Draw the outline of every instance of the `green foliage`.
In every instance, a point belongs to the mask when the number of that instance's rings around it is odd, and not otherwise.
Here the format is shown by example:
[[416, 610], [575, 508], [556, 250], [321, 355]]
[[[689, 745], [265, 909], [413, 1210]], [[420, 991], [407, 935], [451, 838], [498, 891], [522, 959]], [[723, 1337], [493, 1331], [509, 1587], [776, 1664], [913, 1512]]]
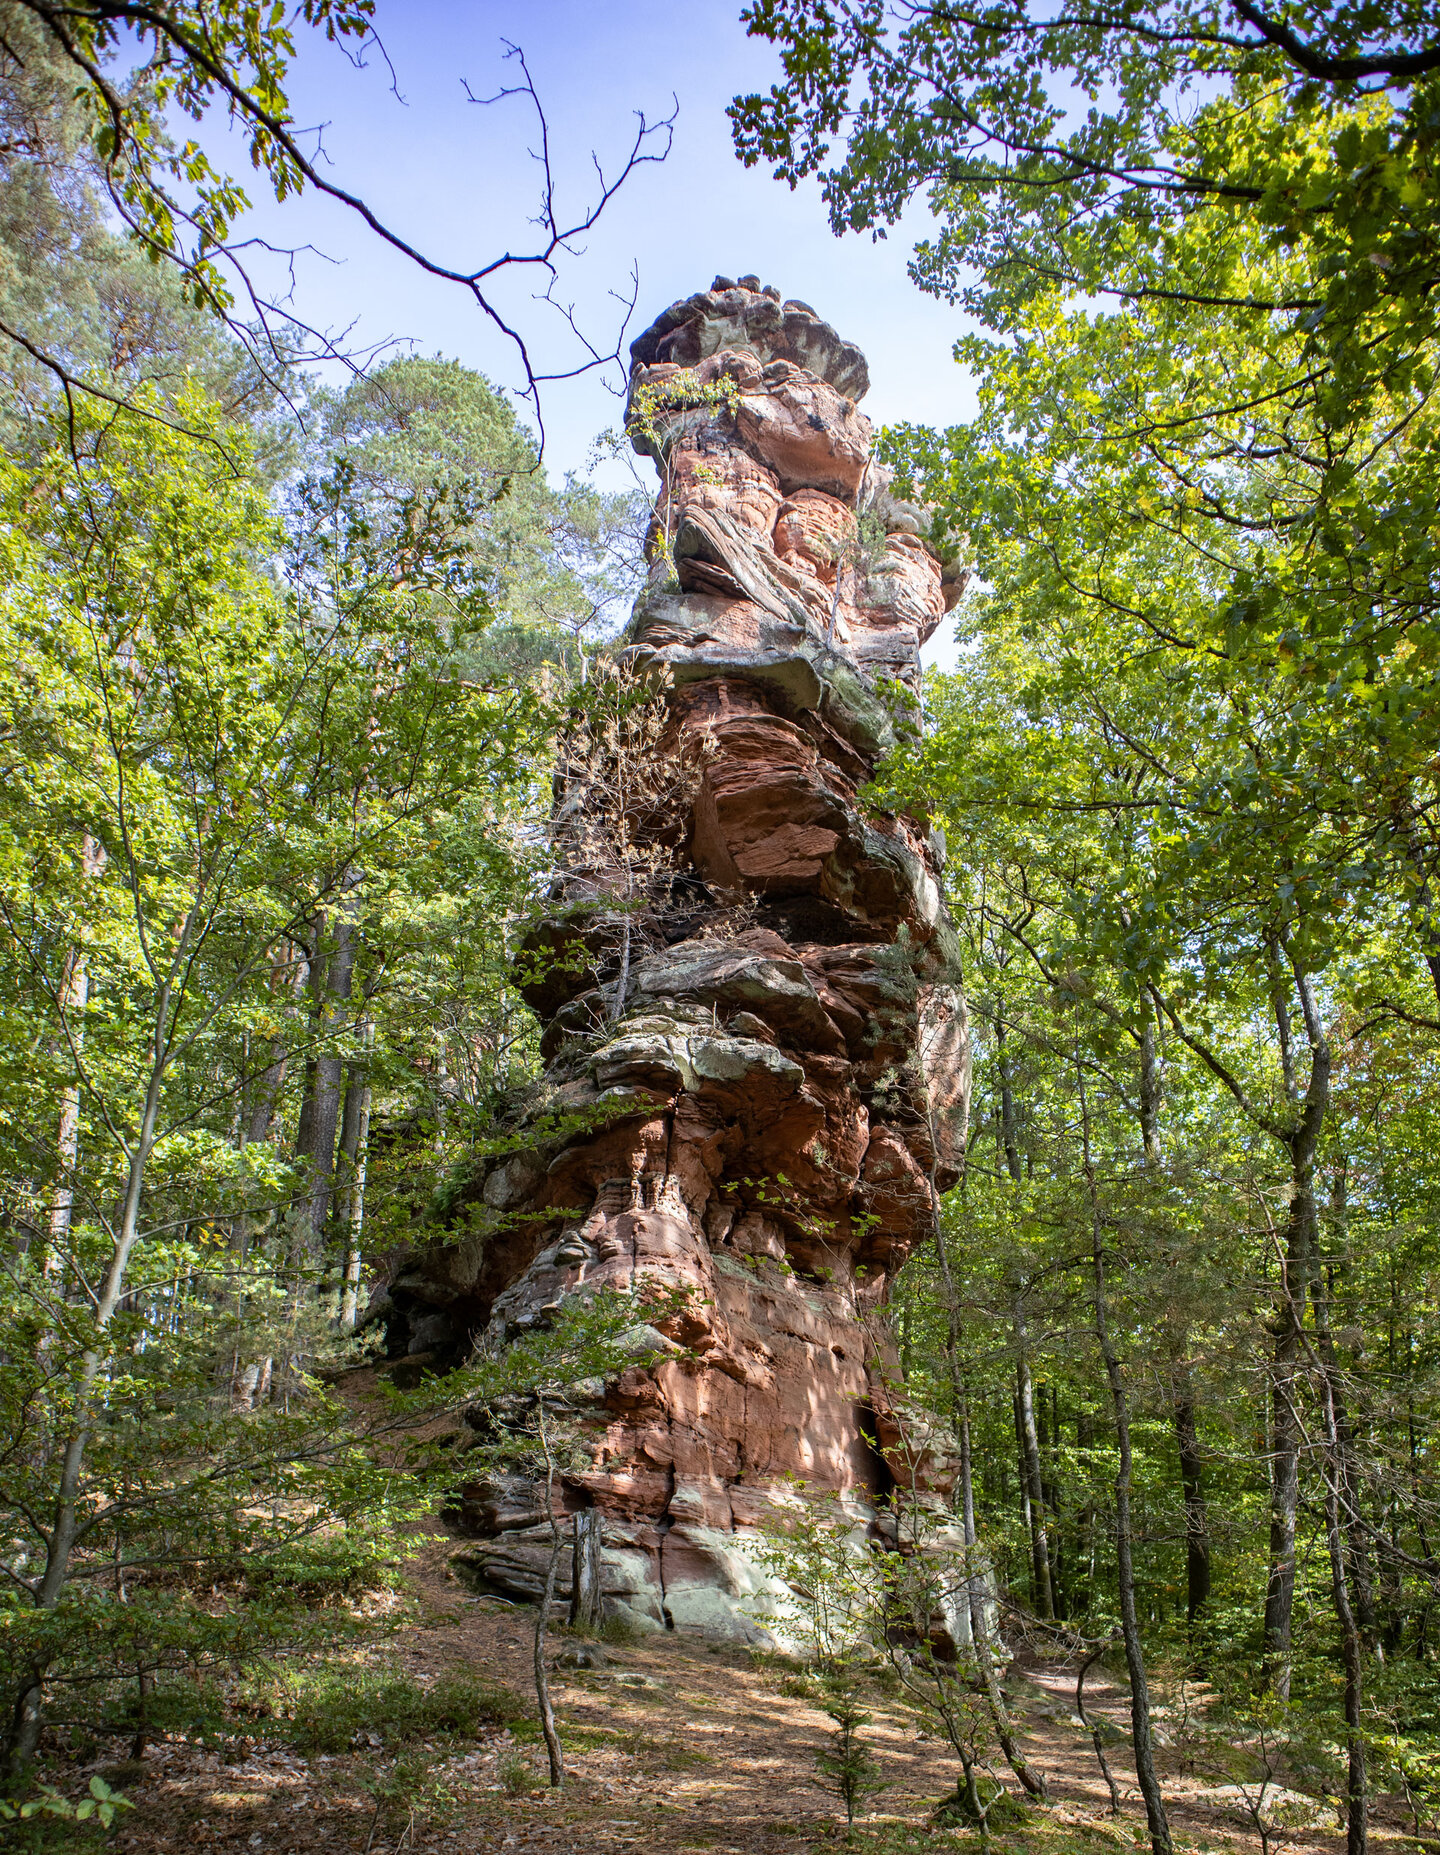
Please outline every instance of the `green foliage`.
[[[218, 106], [244, 136], [251, 165], [281, 202], [316, 179], [295, 139], [286, 86], [296, 48], [295, 27], [302, 22], [331, 40], [362, 48], [370, 37], [374, 0], [306, 0], [294, 13], [226, 0], [218, 7], [178, 4], [157, 11], [102, 8], [79, 11], [60, 22], [46, 6], [23, 4], [14, 9], [27, 25], [38, 27], [82, 103], [96, 164], [114, 208], [145, 256], [177, 265], [195, 301], [224, 311], [232, 304], [231, 287], [218, 258], [230, 242], [232, 226], [249, 202], [239, 181], [215, 168], [197, 139], [175, 139], [174, 128], [186, 118], [199, 125]], [[134, 62], [128, 83], [120, 70]]]
[[[1438, 57], [1429, 14], [1298, 5], [1284, 16], [1179, 4], [1069, 18], [1006, 5], [968, 19], [923, 9], [893, 23], [878, 4], [763, 0], [746, 18], [782, 51], [786, 83], [733, 109], [740, 150], [793, 178], [820, 171], [835, 228], [884, 227], [925, 187], [940, 230], [914, 253], [914, 280], [976, 318], [956, 349], [978, 379], [975, 420], [944, 434], [906, 427], [882, 442], [910, 491], [936, 504], [936, 533], [973, 546], [977, 580], [960, 616], [961, 671], [932, 682], [926, 735], [902, 740], [879, 796], [941, 821], [957, 856], [946, 875], [963, 934], [977, 1064], [971, 1154], [936, 1256], [911, 1261], [894, 1312], [906, 1378], [970, 1443], [979, 1537], [1010, 1586], [1089, 1634], [1112, 1626], [1120, 1576], [1116, 1387], [1129, 1411], [1128, 1500], [1136, 1609], [1152, 1655], [1214, 1684], [1213, 1733], [1256, 1750], [1240, 1783], [1263, 1841], [1280, 1770], [1316, 1801], [1344, 1793], [1352, 1843], [1363, 1833], [1369, 1764], [1423, 1776], [1435, 1726], [1413, 1688], [1390, 1682], [1397, 1655], [1429, 1666], [1436, 1244], [1433, 1090], [1440, 956], [1436, 925], [1435, 227]], [[1084, 1340], [1096, 1254], [1107, 1277], [1109, 1357]]]
[[[1003, 4], [972, 20], [920, 12], [891, 34], [878, 0], [822, 7], [813, 0], [762, 0], [745, 12], [752, 33], [780, 46], [787, 82], [736, 102], [731, 112], [742, 157], [770, 162], [786, 180], [821, 171], [835, 230], [890, 225], [914, 193], [928, 187], [943, 231], [918, 249], [913, 273], [922, 286], [960, 302], [990, 328], [1009, 333], [1040, 325], [1061, 306], [1086, 298], [1117, 303], [1122, 314], [1218, 307], [1270, 349], [1303, 356], [1317, 402], [1347, 415], [1417, 370], [1434, 325], [1427, 300], [1436, 259], [1433, 145], [1437, 75], [1432, 19], [1423, 8], [1345, 9], [1317, 1], [1290, 9], [1283, 27], [1192, 0], [1155, 4], [1124, 15], [1036, 17], [1021, 4]], [[1189, 345], [1175, 359], [1185, 369], [1202, 357]]]
[[860, 1705], [858, 1681], [877, 1656], [894, 1680], [898, 1692], [927, 1730], [948, 1744], [961, 1767], [960, 1786], [984, 1841], [988, 1836], [989, 1808], [981, 1784], [997, 1731], [995, 1704], [967, 1627], [956, 1629], [958, 1615], [969, 1612], [972, 1586], [984, 1577], [981, 1556], [963, 1545], [934, 1500], [897, 1490], [894, 1513], [897, 1536], [888, 1548], [868, 1539], [835, 1497], [813, 1496], [797, 1485], [786, 1513], [769, 1522], [753, 1552], [764, 1570], [790, 1593], [788, 1600], [769, 1599], [761, 1613], [771, 1625], [797, 1641], [821, 1676], [822, 1704], [838, 1724], [831, 1746], [816, 1761], [844, 1800], [849, 1821], [866, 1794], [879, 1788], [870, 1754], [857, 1734], [867, 1718]]
[[541, 1787], [541, 1779], [524, 1753], [517, 1748], [502, 1756], [499, 1766], [499, 1774], [502, 1787], [511, 1796], [527, 1796]]
[[867, 1641], [877, 1619], [879, 1567], [866, 1542], [864, 1523], [843, 1510], [838, 1496], [817, 1496], [797, 1482], [771, 1496], [772, 1515], [763, 1522], [759, 1538], [746, 1546], [760, 1568], [789, 1592], [792, 1601], [770, 1597], [752, 1600], [757, 1614], [794, 1638], [804, 1656], [826, 1675], [840, 1675]]
[[660, 458], [663, 427], [665, 436], [675, 420], [690, 412], [698, 412], [703, 422], [723, 412], [733, 416], [739, 397], [738, 383], [727, 374], [708, 382], [702, 381], [695, 369], [685, 368], [656, 382], [642, 382], [630, 397], [625, 432], [636, 448]]
[[451, 1669], [427, 1683], [380, 1667], [350, 1663], [324, 1663], [278, 1670], [258, 1691], [267, 1712], [266, 1733], [278, 1732], [303, 1755], [339, 1754], [358, 1746], [379, 1744], [392, 1751], [416, 1740], [439, 1743], [473, 1741], [484, 1726], [509, 1726], [528, 1717], [528, 1711], [516, 1696], [466, 1669]]
[[[1020, 7], [955, 24], [924, 12], [891, 37], [869, 3], [829, 10], [786, 0], [751, 9], [752, 30], [782, 45], [791, 84], [735, 108], [743, 150], [797, 175], [821, 164], [851, 96], [848, 154], [826, 181], [836, 226], [885, 223], [926, 183], [945, 230], [915, 255], [918, 283], [973, 310], [984, 330], [960, 343], [979, 380], [980, 416], [966, 429], [890, 433], [889, 452], [940, 507], [940, 526], [975, 539], [981, 584], [968, 635], [1006, 636], [1006, 674], [1029, 736], [1018, 789], [982, 747], [961, 776], [980, 817], [997, 799], [1112, 824], [1093, 869], [1114, 953], [1135, 974], [1190, 884], [1211, 874], [1293, 937], [1316, 972], [1351, 946], [1354, 920], [1385, 919], [1415, 959], [1433, 955], [1428, 901], [1436, 858], [1428, 743], [1434, 737], [1433, 342], [1435, 59], [1393, 60], [1427, 41], [1428, 19], [1305, 6], [1287, 15], [1294, 40], [1224, 28], [1208, 6], [1160, 5], [1123, 19], [1036, 20]], [[1416, 1002], [1377, 970], [1366, 1001], [1413, 1012]], [[1138, 873], [1152, 863], [1158, 897], [1118, 918]], [[1094, 106], [1070, 112], [1071, 85]]]
[[92, 1819], [107, 1830], [115, 1821], [119, 1811], [133, 1807], [127, 1799], [110, 1787], [102, 1777], [94, 1774], [88, 1782], [88, 1796], [76, 1803], [64, 1797], [50, 1787], [43, 1787], [34, 1795], [18, 1803], [0, 1799], [0, 1823], [26, 1823], [37, 1817], [47, 1817], [84, 1824]]
[[[483, 380], [448, 363], [404, 362], [318, 404], [320, 434], [282, 499], [272, 494], [249, 439], [193, 386], [175, 397], [184, 428], [137, 411], [31, 420], [25, 453], [0, 459], [0, 543], [6, 569], [0, 714], [14, 763], [0, 820], [0, 1152], [7, 1245], [0, 1273], [0, 1413], [16, 1443], [0, 1464], [7, 1545], [0, 1674], [19, 1710], [9, 1756], [23, 1766], [49, 1730], [162, 1731], [183, 1677], [319, 1649], [360, 1630], [409, 1549], [412, 1522], [450, 1487], [455, 1452], [396, 1450], [399, 1434], [478, 1395], [534, 1395], [534, 1373], [596, 1371], [607, 1311], [576, 1316], [584, 1337], [536, 1336], [504, 1363], [359, 1404], [326, 1388], [370, 1358], [351, 1332], [362, 1298], [363, 1257], [405, 1236], [457, 1162], [489, 1138], [513, 1090], [536, 1073], [535, 1029], [510, 972], [534, 857], [520, 840], [544, 785], [554, 713], [537, 681], [477, 664], [477, 645], [500, 610], [523, 614], [548, 582], [553, 504], [514, 416]], [[306, 1128], [326, 1087], [337, 1122], [364, 1085], [366, 1111], [321, 1159]], [[335, 978], [345, 945], [358, 950], [343, 988]], [[367, 1142], [371, 1103], [389, 1138]]]
[[853, 1824], [857, 1809], [863, 1809], [867, 1798], [889, 1788], [871, 1751], [859, 1734], [873, 1717], [863, 1709], [858, 1697], [842, 1678], [833, 1677], [827, 1681], [820, 1705], [836, 1725], [828, 1747], [816, 1753], [815, 1763], [822, 1782], [838, 1794], [845, 1808], [847, 1823]]

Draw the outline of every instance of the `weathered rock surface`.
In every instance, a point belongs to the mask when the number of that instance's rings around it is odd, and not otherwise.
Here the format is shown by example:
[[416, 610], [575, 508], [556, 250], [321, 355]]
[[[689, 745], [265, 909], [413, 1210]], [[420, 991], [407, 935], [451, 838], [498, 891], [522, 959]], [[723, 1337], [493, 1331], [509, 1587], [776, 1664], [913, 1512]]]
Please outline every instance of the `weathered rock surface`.
[[[683, 878], [627, 922], [625, 955], [599, 930], [583, 929], [584, 955], [536, 976], [528, 996], [546, 1021], [544, 1110], [595, 1108], [598, 1124], [585, 1134], [542, 1140], [491, 1165], [469, 1192], [472, 1236], [459, 1246], [402, 1259], [389, 1288], [392, 1346], [462, 1345], [527, 1329], [577, 1288], [649, 1281], [692, 1291], [684, 1314], [637, 1338], [637, 1364], [593, 1393], [584, 1429], [588, 1461], [564, 1473], [560, 1505], [601, 1511], [607, 1608], [642, 1622], [754, 1636], [746, 1603], [765, 1583], [741, 1546], [787, 1476], [838, 1493], [857, 1530], [885, 1531], [884, 1498], [898, 1476], [945, 1474], [895, 1396], [875, 1318], [896, 1269], [933, 1228], [935, 1194], [953, 1184], [964, 1149], [970, 1057], [953, 933], [940, 895], [940, 844], [914, 819], [870, 812], [857, 797], [919, 683], [919, 651], [950, 603], [945, 570], [923, 535], [924, 513], [896, 500], [870, 456], [870, 426], [855, 404], [869, 384], [864, 357], [809, 309], [749, 280], [717, 284], [668, 310], [633, 346], [638, 442], [660, 469], [653, 578], [625, 641], [630, 662], [668, 685], [669, 738], [698, 765], [676, 854]], [[476, 1482], [463, 1501], [468, 1576], [512, 1595], [538, 1596], [549, 1539], [533, 1484]], [[560, 948], [578, 931], [561, 912], [537, 944]]]

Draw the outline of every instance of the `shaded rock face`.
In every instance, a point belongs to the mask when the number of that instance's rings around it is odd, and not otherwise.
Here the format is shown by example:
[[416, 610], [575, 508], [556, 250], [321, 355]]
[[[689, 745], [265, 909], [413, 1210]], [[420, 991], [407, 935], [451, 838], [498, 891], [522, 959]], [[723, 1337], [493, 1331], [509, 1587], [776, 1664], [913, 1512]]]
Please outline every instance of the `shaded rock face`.
[[[595, 874], [558, 879], [556, 919], [539, 944], [583, 951], [536, 977], [527, 994], [546, 1023], [544, 1111], [594, 1109], [596, 1126], [510, 1154], [474, 1182], [465, 1243], [403, 1260], [390, 1286], [391, 1340], [417, 1351], [524, 1331], [579, 1287], [645, 1281], [691, 1291], [685, 1312], [636, 1341], [644, 1360], [591, 1394], [557, 1504], [601, 1512], [606, 1608], [639, 1623], [756, 1637], [746, 1602], [765, 1582], [742, 1547], [786, 1477], [837, 1493], [857, 1530], [885, 1533], [884, 1499], [897, 1478], [942, 1481], [945, 1469], [894, 1399], [877, 1317], [896, 1269], [933, 1228], [936, 1194], [955, 1182], [965, 1142], [970, 1056], [954, 938], [938, 885], [941, 846], [916, 820], [868, 811], [856, 796], [919, 690], [919, 653], [954, 592], [916, 510], [896, 500], [870, 455], [865, 359], [806, 306], [730, 279], [671, 308], [633, 345], [632, 432], [659, 467], [654, 573], [624, 642], [631, 671], [665, 689], [667, 746], [698, 770], [686, 788], [666, 898], [627, 919], [625, 953], [563, 908]], [[470, 1574], [485, 1589], [538, 1596], [549, 1542], [534, 1484], [519, 1478], [471, 1486], [462, 1507]]]

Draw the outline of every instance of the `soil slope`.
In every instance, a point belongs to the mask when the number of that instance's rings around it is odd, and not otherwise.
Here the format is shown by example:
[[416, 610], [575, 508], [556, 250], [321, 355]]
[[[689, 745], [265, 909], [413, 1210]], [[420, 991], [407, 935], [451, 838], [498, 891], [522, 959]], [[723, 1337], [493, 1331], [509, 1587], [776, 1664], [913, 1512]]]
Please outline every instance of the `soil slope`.
[[[172, 1737], [123, 1776], [133, 1804], [112, 1845], [133, 1852], [231, 1850], [249, 1855], [363, 1855], [489, 1855], [489, 1851], [542, 1852], [628, 1851], [628, 1855], [790, 1855], [847, 1845], [841, 1812], [815, 1779], [814, 1757], [829, 1727], [793, 1670], [672, 1633], [606, 1648], [599, 1670], [556, 1668], [555, 1692], [570, 1771], [563, 1794], [515, 1788], [539, 1780], [545, 1762], [537, 1738], [526, 1727], [486, 1729], [470, 1746], [418, 1748], [429, 1783], [448, 1793], [376, 1808], [372, 1780], [387, 1764], [360, 1736], [349, 1753], [305, 1759], [266, 1738], [260, 1721], [242, 1759]], [[996, 1836], [995, 1850], [1060, 1855], [1144, 1844], [1144, 1821], [1123, 1741], [1109, 1753], [1124, 1796], [1122, 1816], [1113, 1820], [1088, 1738], [1073, 1721], [1073, 1672], [1058, 1663], [1031, 1661], [1013, 1666], [1007, 1683], [1030, 1756], [1048, 1775], [1055, 1804]], [[412, 1567], [417, 1614], [369, 1659], [426, 1683], [462, 1666], [528, 1697], [534, 1610], [468, 1596], [446, 1566], [455, 1542], [436, 1539]], [[976, 1848], [974, 1834], [929, 1826], [934, 1801], [954, 1787], [954, 1770], [940, 1743], [922, 1738], [897, 1701], [877, 1692], [867, 1734], [890, 1786], [854, 1833], [852, 1846], [875, 1851]], [[1178, 1846], [1193, 1849], [1259, 1848], [1242, 1807], [1171, 1749], [1160, 1755]], [[1127, 1699], [1113, 1679], [1091, 1677], [1086, 1694], [1120, 1740]], [[1329, 1823], [1279, 1836], [1276, 1848], [1332, 1854], [1344, 1842]], [[1375, 1825], [1377, 1848], [1398, 1847], [1403, 1838], [1398, 1820]], [[552, 1659], [578, 1646], [559, 1632], [552, 1637]]]

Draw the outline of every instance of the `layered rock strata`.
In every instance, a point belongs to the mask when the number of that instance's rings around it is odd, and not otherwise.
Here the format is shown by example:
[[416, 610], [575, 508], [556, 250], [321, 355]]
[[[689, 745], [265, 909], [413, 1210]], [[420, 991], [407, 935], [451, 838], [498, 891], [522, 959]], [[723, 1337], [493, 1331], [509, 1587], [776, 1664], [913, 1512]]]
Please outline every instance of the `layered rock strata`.
[[[865, 358], [807, 307], [749, 279], [723, 279], [663, 314], [633, 346], [629, 430], [659, 471], [651, 579], [623, 644], [631, 675], [666, 691], [662, 752], [688, 770], [670, 815], [654, 826], [642, 904], [605, 912], [617, 873], [573, 853], [556, 881], [554, 920], [538, 943], [555, 958], [528, 981], [550, 1063], [535, 1113], [594, 1111], [588, 1131], [540, 1139], [488, 1168], [471, 1191], [473, 1238], [402, 1264], [388, 1291], [391, 1340], [416, 1352], [524, 1330], [584, 1284], [690, 1289], [685, 1313], [640, 1338], [648, 1358], [593, 1392], [582, 1463], [563, 1474], [560, 1506], [599, 1510], [606, 1608], [641, 1623], [754, 1635], [747, 1598], [761, 1580], [740, 1544], [790, 1477], [840, 1495], [857, 1528], [885, 1531], [885, 1494], [925, 1450], [896, 1406], [875, 1319], [896, 1269], [933, 1228], [936, 1194], [954, 1182], [964, 1147], [970, 1057], [954, 936], [940, 893], [941, 843], [913, 819], [870, 810], [858, 793], [919, 697], [919, 651], [952, 601], [956, 583], [927, 537], [924, 512], [897, 500], [871, 454]], [[476, 1579], [505, 1593], [536, 1596], [547, 1542], [533, 1486], [517, 1481], [472, 1486], [462, 1512]], [[560, 812], [586, 803], [584, 767], [562, 783]]]

